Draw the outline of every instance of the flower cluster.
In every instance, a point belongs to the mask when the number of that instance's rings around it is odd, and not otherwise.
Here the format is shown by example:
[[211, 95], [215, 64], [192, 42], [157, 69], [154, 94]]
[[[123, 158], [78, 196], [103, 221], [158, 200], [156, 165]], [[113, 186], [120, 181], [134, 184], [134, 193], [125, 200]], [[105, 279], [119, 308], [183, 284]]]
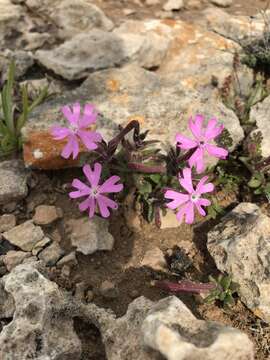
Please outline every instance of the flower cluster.
[[[66, 142], [61, 154], [63, 158], [78, 158], [81, 146], [97, 154], [97, 159], [91, 166], [87, 164], [83, 166], [83, 172], [87, 180], [87, 184], [78, 179], [73, 179], [72, 186], [75, 190], [70, 192], [69, 196], [73, 199], [83, 199], [79, 206], [80, 211], [87, 211], [91, 219], [97, 211], [104, 218], [109, 217], [110, 211], [118, 208], [117, 202], [112, 199], [110, 194], [120, 193], [124, 187], [119, 176], [113, 175], [104, 180], [102, 175], [104, 166], [108, 166], [113, 157], [119, 143], [125, 144], [126, 149], [137, 149], [145, 147], [147, 142], [143, 141], [146, 133], [139, 135], [138, 124], [133, 121], [115, 138], [107, 144], [99, 133], [93, 130], [92, 126], [96, 123], [98, 113], [93, 105], [87, 103], [82, 110], [80, 103], [75, 103], [72, 107], [63, 106], [61, 110], [70, 125], [66, 127], [54, 126], [50, 131], [54, 139]], [[167, 188], [163, 193], [163, 201], [168, 208], [176, 211], [177, 218], [181, 223], [184, 218], [186, 223], [193, 224], [195, 216], [195, 209], [203, 216], [207, 215], [204, 207], [210, 206], [211, 201], [203, 195], [214, 191], [214, 185], [208, 181], [208, 177], [204, 176], [196, 180], [196, 185], [192, 174], [195, 170], [199, 176], [205, 169], [205, 154], [221, 159], [225, 159], [229, 153], [226, 149], [216, 146], [213, 142], [222, 132], [224, 128], [215, 118], [210, 119], [206, 126], [203, 115], [197, 115], [189, 120], [189, 126], [194, 138], [190, 138], [179, 133], [176, 136], [176, 146], [182, 151], [186, 151], [185, 160], [188, 164], [177, 164], [178, 174], [179, 190]], [[162, 165], [150, 168], [143, 164], [135, 164], [130, 162], [126, 165], [130, 169], [149, 173], [149, 169], [154, 172], [161, 168], [160, 173], [164, 173]], [[134, 128], [135, 147], [132, 147], [124, 136]], [[106, 164], [101, 165], [102, 158]]]

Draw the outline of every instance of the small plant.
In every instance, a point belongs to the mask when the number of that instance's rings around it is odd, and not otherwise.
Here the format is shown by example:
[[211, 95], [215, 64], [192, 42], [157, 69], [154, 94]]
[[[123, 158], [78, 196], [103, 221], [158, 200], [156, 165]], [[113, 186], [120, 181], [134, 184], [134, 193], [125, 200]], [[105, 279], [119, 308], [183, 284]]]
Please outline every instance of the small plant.
[[215, 285], [214, 289], [210, 291], [210, 294], [206, 297], [205, 302], [210, 304], [218, 300], [222, 303], [223, 307], [230, 307], [234, 305], [235, 305], [235, 301], [234, 296], [237, 292], [239, 287], [236, 283], [233, 282], [231, 277], [228, 275], [224, 275], [220, 274], [217, 278], [215, 278], [211, 276], [209, 278], [210, 282]]
[[47, 88], [42, 89], [34, 100], [30, 101], [28, 96], [27, 85], [21, 87], [19, 99], [17, 101], [17, 97], [14, 77], [15, 73], [15, 64], [13, 61], [9, 67], [7, 82], [3, 86], [0, 96], [0, 155], [6, 155], [20, 149], [22, 145], [21, 130], [25, 124], [31, 111], [38, 105], [45, 100], [48, 95], [48, 91]]
[[[120, 127], [119, 132], [113, 139], [106, 143], [98, 132], [93, 131], [92, 127], [96, 122], [98, 114], [93, 105], [87, 104], [82, 108], [79, 103], [62, 107], [62, 112], [69, 124], [67, 127], [53, 126], [51, 130], [52, 137], [56, 140], [66, 139], [66, 143], [61, 153], [62, 157], [66, 159], [72, 156], [74, 160], [78, 157], [80, 145], [83, 144], [85, 148], [92, 152], [93, 163], [84, 165], [83, 170], [89, 184], [86, 184], [79, 179], [74, 179], [72, 185], [76, 190], [69, 193], [70, 198], [83, 198], [79, 206], [80, 211], [88, 211], [90, 219], [96, 213], [107, 218], [110, 214], [109, 209], [116, 209], [119, 205], [107, 194], [118, 193], [123, 190], [127, 192], [129, 188], [136, 188], [135, 197], [141, 204], [143, 214], [149, 222], [155, 218], [157, 226], [160, 218], [159, 212], [161, 208], [169, 208], [176, 212], [176, 216], [179, 222], [193, 223], [196, 209], [201, 216], [206, 216], [206, 209], [211, 203], [207, 196], [214, 191], [214, 185], [208, 181], [208, 176], [201, 176], [205, 169], [204, 157], [206, 153], [213, 157], [225, 159], [229, 152], [223, 147], [218, 146], [215, 142], [223, 132], [224, 128], [215, 118], [210, 119], [206, 125], [203, 115], [197, 115], [189, 120], [189, 126], [194, 138], [188, 138], [180, 133], [176, 134], [176, 147], [169, 149], [168, 154], [162, 154], [157, 146], [160, 142], [156, 140], [146, 140], [148, 131], [141, 133], [139, 122], [135, 120], [131, 121], [125, 128]], [[125, 137], [133, 131], [132, 139]]]

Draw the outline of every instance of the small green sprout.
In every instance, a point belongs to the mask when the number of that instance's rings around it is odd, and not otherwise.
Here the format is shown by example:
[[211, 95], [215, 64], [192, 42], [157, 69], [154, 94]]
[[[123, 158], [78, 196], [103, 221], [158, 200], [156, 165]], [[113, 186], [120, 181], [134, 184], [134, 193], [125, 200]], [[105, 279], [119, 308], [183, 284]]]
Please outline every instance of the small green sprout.
[[22, 128], [25, 124], [31, 111], [48, 97], [48, 91], [47, 87], [41, 89], [36, 98], [31, 101], [29, 99], [27, 85], [22, 85], [20, 92], [20, 99], [15, 101], [15, 64], [13, 60], [9, 66], [8, 77], [0, 93], [0, 156], [7, 155], [17, 150], [21, 149], [22, 144], [21, 131]]
[[233, 295], [237, 293], [239, 287], [238, 284], [234, 283], [232, 280], [231, 276], [227, 275], [223, 275], [221, 274], [215, 279], [214, 277], [210, 276], [209, 277], [210, 282], [214, 283], [216, 286], [216, 288], [212, 290], [205, 300], [205, 302], [210, 304], [215, 302], [217, 300], [222, 302], [224, 308], [229, 307], [235, 305], [235, 300], [233, 296]]

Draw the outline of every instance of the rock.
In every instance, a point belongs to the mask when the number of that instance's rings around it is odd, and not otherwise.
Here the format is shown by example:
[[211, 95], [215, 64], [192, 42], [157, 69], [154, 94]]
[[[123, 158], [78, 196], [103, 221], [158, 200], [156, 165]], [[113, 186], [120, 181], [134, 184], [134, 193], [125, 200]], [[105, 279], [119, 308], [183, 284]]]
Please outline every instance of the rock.
[[97, 251], [105, 250], [109, 251], [113, 250], [114, 240], [113, 236], [109, 233], [108, 228], [108, 221], [95, 216], [94, 218], [90, 220], [86, 217], [78, 219], [71, 219], [67, 221], [66, 226], [67, 231], [70, 236], [72, 246], [76, 247], [76, 250], [84, 254], [85, 255], [89, 255]]
[[86, 294], [86, 301], [88, 302], [92, 302], [94, 298], [94, 292], [92, 290], [88, 290]]
[[18, 201], [26, 197], [28, 191], [27, 186], [27, 173], [25, 169], [22, 161], [18, 160], [12, 160], [0, 162], [0, 175], [1, 173], [0, 182], [0, 205], [7, 203], [7, 202]]
[[7, 254], [3, 256], [3, 261], [6, 267], [9, 272], [15, 267], [20, 264], [27, 258], [31, 256], [31, 253], [27, 252], [19, 251], [10, 250], [12, 251], [7, 252]]
[[184, 1], [182, 0], [169, 0], [164, 4], [163, 9], [166, 11], [179, 10], [183, 8], [184, 6]]
[[0, 283], [0, 319], [10, 318], [13, 317], [14, 312], [15, 310], [15, 306], [13, 298], [9, 293], [5, 291], [3, 280], [1, 278]]
[[77, 300], [82, 301], [84, 300], [85, 294], [85, 290], [86, 286], [85, 282], [79, 282], [81, 283], [77, 283], [75, 289], [75, 293], [74, 295]]
[[76, 0], [76, 2], [69, 0], [65, 0], [60, 2], [58, 6], [57, 6], [51, 11], [50, 16], [56, 25], [59, 29], [59, 36], [63, 38], [71, 38], [80, 33], [88, 33], [95, 28], [98, 28], [102, 30], [109, 31], [115, 26], [110, 19], [95, 5], [88, 1], [82, 0]]
[[155, 5], [159, 5], [160, 4], [160, 0], [147, 0], [145, 1], [146, 5], [151, 6]]
[[167, 268], [167, 263], [163, 253], [158, 247], [154, 247], [153, 249], [147, 251], [144, 256], [143, 260], [141, 262], [141, 266], [144, 266], [152, 269], [156, 271], [165, 271]]
[[269, 297], [270, 287], [270, 275], [268, 270], [270, 265], [270, 218], [263, 214], [257, 205], [250, 203], [241, 203], [228, 214], [222, 218], [221, 222], [212, 229], [208, 234], [207, 247], [217, 266], [221, 272], [225, 272], [231, 275], [234, 282], [239, 283], [239, 289], [238, 294], [247, 307], [266, 322], [270, 323], [270, 301]]
[[70, 254], [66, 255], [60, 259], [57, 263], [57, 267], [61, 267], [66, 265], [70, 267], [76, 266], [78, 263], [75, 252], [71, 252]]
[[168, 51], [171, 40], [170, 33], [172, 28], [158, 20], [150, 20], [145, 22], [133, 20], [128, 20], [122, 24], [119, 28], [114, 30], [113, 32], [121, 42], [122, 51], [126, 60], [137, 64], [147, 69], [151, 69], [160, 66]]
[[86, 33], [77, 34], [63, 44], [51, 50], [38, 50], [35, 55], [37, 60], [44, 66], [59, 75], [68, 80], [80, 79], [86, 77], [88, 73], [102, 69], [121, 65], [125, 59], [122, 48], [121, 41], [117, 36], [111, 33], [96, 29]]
[[70, 266], [66, 265], [64, 265], [61, 270], [61, 276], [68, 279], [69, 278], [71, 273], [71, 270]]
[[44, 234], [42, 230], [39, 226], [35, 226], [32, 220], [29, 220], [20, 225], [19, 225], [8, 231], [3, 233], [3, 237], [7, 240], [13, 245], [17, 246], [18, 247], [24, 251], [32, 251], [36, 244], [44, 238]]
[[2, 81], [5, 81], [7, 79], [8, 69], [10, 64], [12, 60], [14, 60], [16, 68], [15, 74], [15, 78], [17, 79], [23, 76], [27, 71], [34, 63], [34, 61], [31, 53], [26, 51], [20, 50], [14, 51], [7, 49], [0, 53], [0, 74], [2, 71]]
[[265, 20], [262, 14], [258, 14], [251, 19], [249, 16], [235, 15], [229, 14], [224, 10], [212, 7], [214, 8], [208, 8], [204, 10], [201, 22], [203, 26], [205, 22], [208, 30], [213, 31], [219, 34], [228, 39], [230, 39], [240, 43], [246, 40], [250, 41], [252, 39], [262, 37], [265, 29]]
[[173, 296], [161, 300], [151, 308], [142, 324], [142, 330], [144, 343], [151, 348], [160, 352], [167, 360], [190, 360], [194, 359], [207, 360], [217, 359], [222, 360], [232, 359], [237, 360], [250, 360], [254, 359], [253, 345], [247, 335], [236, 329], [223, 325], [214, 322], [199, 320], [195, 317], [182, 301]]
[[46, 265], [47, 266], [54, 266], [57, 262], [65, 253], [66, 252], [62, 249], [60, 247], [58, 243], [53, 242], [52, 244], [47, 247], [38, 254], [38, 258], [43, 261]]
[[106, 280], [102, 282], [99, 289], [101, 295], [106, 298], [113, 299], [118, 297], [119, 295], [118, 291], [114, 283], [108, 280]]
[[48, 245], [51, 241], [51, 239], [47, 237], [44, 237], [44, 238], [35, 244], [32, 250], [32, 254], [35, 256], [39, 254], [39, 252], [43, 250], [44, 247]]
[[269, 113], [270, 105], [270, 95], [263, 100], [263, 101], [258, 103], [251, 108], [250, 115], [250, 121], [255, 122], [257, 126], [257, 129], [252, 132], [254, 134], [260, 131], [263, 137], [261, 145], [262, 156], [266, 158], [270, 156], [270, 144], [269, 140], [270, 134], [270, 125], [268, 121], [267, 122], [267, 117]]
[[[214, 115], [222, 122], [229, 131], [233, 140], [233, 145], [230, 150], [234, 149], [244, 136], [243, 131], [236, 116], [233, 111], [225, 107], [216, 96], [191, 90], [180, 84], [177, 77], [168, 79], [134, 65], [129, 65], [119, 69], [105, 70], [91, 74], [78, 90], [67, 93], [62, 98], [58, 98], [44, 104], [37, 108], [32, 115], [23, 131], [24, 137], [24, 159], [27, 166], [46, 169], [63, 167], [72, 165], [72, 162], [59, 160], [63, 144], [52, 140], [52, 136], [48, 136], [49, 128], [56, 123], [55, 119], [60, 119], [60, 106], [65, 103], [71, 103], [78, 99], [96, 104], [100, 115], [96, 125], [107, 142], [118, 132], [118, 125], [126, 126], [131, 119], [138, 119], [143, 129], [151, 129], [148, 139], [158, 139], [163, 143], [174, 144], [176, 131], [189, 135], [188, 120], [190, 116], [199, 113], [204, 114], [208, 119]], [[42, 161], [35, 159], [32, 154], [38, 146], [44, 155]], [[164, 127], [164, 120], [168, 126]], [[59, 120], [60, 125], [63, 120]]]
[[0, 233], [10, 230], [14, 227], [16, 226], [16, 217], [12, 214], [5, 214], [1, 216], [0, 217]]
[[12, 4], [10, 0], [0, 0], [0, 6], [1, 10], [0, 17], [0, 46], [3, 47], [6, 43], [6, 38], [12, 35], [18, 27], [20, 20], [20, 19], [23, 14], [22, 8], [19, 6]]
[[166, 211], [166, 214], [160, 213], [160, 218], [161, 224], [160, 229], [174, 228], [178, 228], [181, 225], [177, 219], [175, 213], [171, 211]]
[[33, 218], [34, 223], [38, 225], [49, 225], [56, 221], [57, 220], [63, 217], [63, 212], [61, 208], [58, 208], [54, 206], [44, 205], [39, 205], [35, 210], [35, 214]]
[[234, 0], [211, 0], [209, 1], [215, 5], [222, 7], [228, 7], [232, 5], [233, 1]]
[[61, 292], [56, 284], [48, 280], [37, 270], [33, 264], [26, 264], [18, 266], [8, 275], [2, 279], [5, 291], [14, 299], [16, 309], [13, 319], [9, 324], [5, 326], [0, 334], [0, 358], [4, 360], [11, 359], [24, 359], [28, 358], [56, 360], [62, 358], [76, 360], [81, 359], [81, 343], [73, 328], [73, 320], [67, 309], [67, 299], [65, 294]]

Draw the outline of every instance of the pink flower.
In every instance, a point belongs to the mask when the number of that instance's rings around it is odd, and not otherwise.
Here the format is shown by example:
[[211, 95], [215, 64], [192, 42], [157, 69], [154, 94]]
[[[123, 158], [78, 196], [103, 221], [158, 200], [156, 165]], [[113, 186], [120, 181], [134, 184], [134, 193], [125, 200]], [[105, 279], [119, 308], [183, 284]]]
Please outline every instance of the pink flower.
[[196, 149], [188, 161], [190, 167], [195, 166], [198, 173], [203, 172], [205, 167], [203, 159], [204, 153], [207, 152], [208, 154], [218, 158], [224, 159], [228, 156], [228, 151], [220, 147], [218, 147], [210, 143], [210, 142], [216, 138], [223, 132], [224, 126], [222, 125], [218, 126], [218, 121], [214, 118], [210, 119], [206, 127], [207, 128], [203, 128], [204, 117], [201, 115], [196, 115], [194, 123], [192, 118], [190, 118], [189, 123], [189, 127], [191, 131], [195, 138], [194, 140], [187, 137], [181, 134], [176, 135], [177, 146], [185, 150]]
[[102, 168], [101, 164], [95, 162], [93, 171], [89, 165], [84, 165], [83, 170], [86, 177], [90, 184], [90, 186], [84, 183], [78, 179], [73, 179], [72, 186], [77, 190], [70, 193], [69, 196], [73, 198], [87, 197], [79, 206], [80, 211], [84, 211], [89, 210], [89, 218], [93, 218], [97, 204], [102, 217], [107, 218], [110, 214], [109, 208], [114, 209], [118, 209], [118, 204], [114, 201], [108, 197], [103, 194], [108, 193], [117, 193], [123, 190], [123, 184], [116, 184], [121, 178], [117, 176], [112, 176], [108, 179], [101, 185], [99, 185]]
[[182, 187], [189, 193], [187, 194], [182, 193], [172, 190], [167, 190], [165, 193], [165, 198], [173, 200], [167, 204], [167, 207], [174, 210], [179, 208], [181, 206], [177, 213], [177, 218], [179, 222], [182, 222], [183, 217], [185, 214], [185, 219], [187, 224], [192, 224], [194, 220], [194, 207], [196, 207], [198, 211], [204, 217], [206, 213], [202, 206], [208, 206], [212, 203], [208, 199], [200, 197], [202, 194], [212, 192], [214, 188], [214, 184], [210, 183], [205, 184], [209, 177], [206, 176], [201, 179], [198, 184], [195, 190], [193, 189], [191, 170], [190, 168], [184, 168], [183, 171], [183, 178], [179, 177], [179, 182]]
[[75, 160], [79, 153], [79, 141], [80, 139], [88, 150], [93, 150], [97, 148], [97, 144], [96, 143], [101, 141], [102, 139], [101, 135], [98, 133], [87, 129], [90, 125], [96, 123], [97, 114], [95, 110], [93, 105], [89, 104], [84, 105], [83, 114], [81, 114], [81, 107], [79, 103], [74, 103], [72, 109], [66, 105], [61, 108], [63, 114], [70, 123], [70, 127], [64, 127], [56, 126], [52, 127], [51, 132], [55, 140], [62, 140], [67, 138], [67, 143], [63, 149], [61, 155], [65, 159], [69, 158], [72, 153]]

